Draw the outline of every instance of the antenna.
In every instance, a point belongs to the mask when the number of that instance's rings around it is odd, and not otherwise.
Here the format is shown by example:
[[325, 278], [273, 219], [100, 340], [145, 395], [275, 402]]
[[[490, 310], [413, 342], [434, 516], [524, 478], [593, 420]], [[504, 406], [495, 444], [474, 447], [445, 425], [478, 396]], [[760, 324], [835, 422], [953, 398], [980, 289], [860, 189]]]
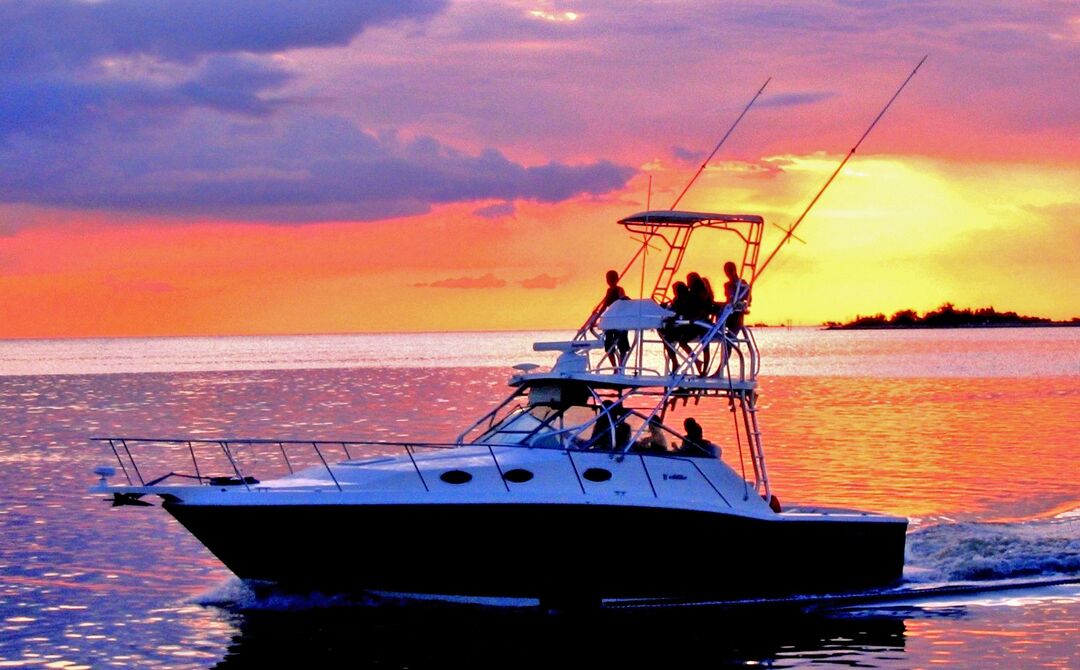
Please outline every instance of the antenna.
[[[639, 299], [644, 297], [645, 274], [647, 270], [647, 248], [649, 245], [649, 241], [648, 237], [643, 236], [642, 243], [642, 259], [639, 292]], [[650, 174], [648, 180], [648, 192], [646, 206], [646, 211], [651, 211], [651, 196], [653, 176]]]
[[873, 121], [828, 179], [806, 208], [793, 224], [785, 230], [784, 236], [766, 259], [756, 271], [750, 282], [754, 284], [785, 243], [794, 236], [794, 232], [853, 155], [861, 144], [884, 115], [917, 72], [922, 65], [928, 58], [928, 54], [921, 59]]
[[703, 171], [751, 107], [762, 93], [771, 80], [771, 75], [760, 88], [736, 119], [696, 172], [670, 207], [670, 210], [674, 210], [681, 200]]

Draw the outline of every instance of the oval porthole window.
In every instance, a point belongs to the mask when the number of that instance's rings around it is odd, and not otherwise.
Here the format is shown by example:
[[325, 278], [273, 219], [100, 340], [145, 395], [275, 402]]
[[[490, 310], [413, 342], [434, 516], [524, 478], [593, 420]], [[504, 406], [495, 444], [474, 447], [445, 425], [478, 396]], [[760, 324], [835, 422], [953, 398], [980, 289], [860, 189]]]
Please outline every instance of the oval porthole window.
[[535, 475], [530, 471], [525, 469], [517, 468], [508, 471], [504, 473], [504, 479], [513, 483], [523, 483], [531, 480]]
[[602, 482], [610, 480], [613, 474], [609, 470], [602, 468], [590, 468], [585, 470], [582, 476], [588, 481], [597, 482]]
[[445, 482], [451, 484], [463, 484], [471, 481], [472, 477], [470, 473], [460, 470], [452, 470], [444, 472], [440, 475], [440, 479]]

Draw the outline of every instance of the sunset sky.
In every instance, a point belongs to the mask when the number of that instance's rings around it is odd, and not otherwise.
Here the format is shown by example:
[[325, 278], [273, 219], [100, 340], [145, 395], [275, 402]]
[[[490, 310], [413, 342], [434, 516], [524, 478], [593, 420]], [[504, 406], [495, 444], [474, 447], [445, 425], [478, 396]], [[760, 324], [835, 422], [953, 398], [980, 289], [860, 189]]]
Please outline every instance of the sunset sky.
[[[770, 225], [789, 226], [922, 56], [929, 59], [808, 218], [755, 288], [752, 321], [810, 324], [905, 308], [929, 310], [945, 302], [1066, 319], [1080, 315], [1080, 4], [1069, 2], [582, 2], [193, 0], [189, 2], [16, 0], [0, 4], [0, 338], [575, 328], [603, 293], [603, 273], [623, 266], [637, 247], [615, 219], [647, 208], [666, 209], [766, 77], [773, 81], [679, 207], [692, 210], [762, 214]], [[734, 250], [721, 236], [702, 234], [685, 267], [718, 279]], [[769, 225], [765, 247], [770, 250], [782, 232]], [[636, 294], [641, 278], [631, 272], [623, 286]]]

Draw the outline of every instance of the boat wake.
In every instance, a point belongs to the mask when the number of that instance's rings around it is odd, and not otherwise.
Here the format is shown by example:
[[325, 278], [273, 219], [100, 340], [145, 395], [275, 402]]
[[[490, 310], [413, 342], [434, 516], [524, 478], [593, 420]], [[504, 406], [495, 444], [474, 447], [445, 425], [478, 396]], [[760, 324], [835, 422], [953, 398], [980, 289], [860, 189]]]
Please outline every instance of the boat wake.
[[908, 535], [904, 575], [905, 582], [913, 584], [996, 581], [1029, 578], [1080, 576], [1080, 514], [1066, 513], [1053, 518], [1005, 523], [947, 523], [921, 529]]
[[362, 593], [326, 593], [320, 592], [287, 590], [270, 583], [261, 583], [242, 580], [234, 576], [208, 591], [194, 597], [192, 601], [198, 605], [238, 611], [259, 611], [278, 612], [297, 611], [346, 607], [368, 607], [380, 605], [382, 599]]
[[288, 612], [345, 608], [398, 608], [410, 606], [433, 607], [463, 605], [499, 608], [519, 608], [536, 606], [536, 599], [448, 596], [375, 592], [353, 592], [331, 593], [287, 589], [273, 583], [245, 581], [234, 576], [212, 589], [193, 598], [192, 602], [198, 605], [236, 611]]

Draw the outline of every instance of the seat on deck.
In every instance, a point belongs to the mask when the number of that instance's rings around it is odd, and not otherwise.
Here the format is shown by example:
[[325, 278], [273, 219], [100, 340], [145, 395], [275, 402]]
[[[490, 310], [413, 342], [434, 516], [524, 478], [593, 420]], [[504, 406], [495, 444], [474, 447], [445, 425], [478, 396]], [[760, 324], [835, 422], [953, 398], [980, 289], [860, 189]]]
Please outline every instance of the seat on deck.
[[601, 316], [599, 322], [599, 327], [604, 330], [621, 330], [625, 331], [659, 329], [665, 321], [675, 316], [675, 313], [662, 307], [650, 299], [635, 299], [633, 300], [620, 300], [610, 305]]

